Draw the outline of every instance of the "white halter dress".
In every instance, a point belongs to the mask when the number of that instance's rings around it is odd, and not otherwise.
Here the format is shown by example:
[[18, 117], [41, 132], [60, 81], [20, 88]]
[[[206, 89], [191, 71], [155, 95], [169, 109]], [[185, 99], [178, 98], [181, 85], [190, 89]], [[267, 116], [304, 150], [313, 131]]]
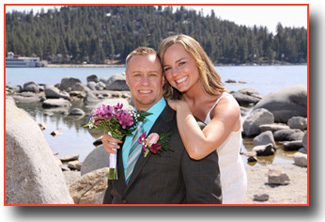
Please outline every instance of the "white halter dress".
[[[221, 146], [217, 148], [218, 157], [219, 157], [220, 178], [221, 180], [223, 204], [242, 204], [244, 199], [247, 187], [247, 180], [245, 168], [240, 153], [241, 143], [242, 145], [241, 128], [240, 130], [232, 132]], [[232, 96], [228, 93], [223, 93], [212, 107], [208, 113], [205, 122], [207, 124], [211, 121], [210, 114], [214, 108], [219, 102], [222, 97], [227, 96]]]

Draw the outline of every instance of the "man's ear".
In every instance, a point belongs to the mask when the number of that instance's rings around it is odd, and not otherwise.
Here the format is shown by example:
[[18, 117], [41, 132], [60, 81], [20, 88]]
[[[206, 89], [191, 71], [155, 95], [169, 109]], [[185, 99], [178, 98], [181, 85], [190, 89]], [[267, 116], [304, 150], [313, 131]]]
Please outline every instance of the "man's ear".
[[127, 86], [129, 86], [129, 82], [128, 75], [125, 71], [126, 82]]

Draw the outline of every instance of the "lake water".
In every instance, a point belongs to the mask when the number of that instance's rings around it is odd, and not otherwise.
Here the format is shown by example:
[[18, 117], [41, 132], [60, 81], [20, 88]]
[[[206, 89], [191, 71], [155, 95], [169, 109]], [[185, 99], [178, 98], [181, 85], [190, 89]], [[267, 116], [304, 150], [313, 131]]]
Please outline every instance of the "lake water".
[[[82, 127], [86, 122], [86, 117], [79, 119], [68, 117], [63, 117], [60, 113], [56, 113], [52, 116], [47, 116], [43, 115], [43, 109], [40, 103], [34, 104], [16, 104], [21, 108], [25, 109], [28, 112], [35, 118], [36, 122], [43, 122], [48, 126], [43, 132], [53, 152], [59, 152], [58, 157], [74, 154], [80, 154], [79, 161], [83, 161], [90, 152], [94, 149], [93, 142], [96, 136], [91, 135], [87, 129]], [[295, 85], [303, 85], [307, 88], [307, 65], [297, 65], [293, 66], [215, 66], [221, 77], [224, 82], [229, 79], [245, 81], [247, 84], [229, 84], [225, 83], [226, 88], [231, 91], [246, 88], [254, 88], [262, 95], [266, 95], [276, 90]], [[44, 68], [6, 68], [5, 82], [12, 86], [21, 85], [30, 81], [41, 83], [54, 85], [61, 82], [62, 78], [68, 76], [78, 78], [85, 84], [87, 76], [95, 73], [99, 78], [102, 77], [108, 78], [115, 74], [124, 72], [125, 67], [111, 67], [73, 68], [75, 67], [63, 68], [46, 67]], [[292, 156], [294, 152], [283, 152], [280, 148], [274, 156], [259, 158], [259, 162], [252, 165], [248, 165], [245, 157], [243, 157], [246, 166], [256, 166], [262, 164], [276, 163], [292, 161]], [[252, 140], [244, 140], [243, 151], [251, 150], [252, 146]], [[58, 129], [63, 134], [56, 137], [50, 136], [51, 132]], [[78, 103], [74, 103], [71, 108], [78, 107], [84, 109], [83, 104]]]

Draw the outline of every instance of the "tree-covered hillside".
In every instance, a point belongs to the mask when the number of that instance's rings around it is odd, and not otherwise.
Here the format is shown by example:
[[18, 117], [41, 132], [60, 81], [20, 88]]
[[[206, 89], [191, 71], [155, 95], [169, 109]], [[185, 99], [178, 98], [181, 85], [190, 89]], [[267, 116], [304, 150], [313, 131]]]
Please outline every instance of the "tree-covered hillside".
[[303, 28], [287, 28], [278, 23], [276, 35], [269, 33], [266, 27], [249, 27], [236, 25], [235, 23], [218, 19], [218, 15], [212, 11], [210, 16], [204, 16], [196, 11], [186, 9], [182, 6], [173, 13], [173, 7], [135, 6], [65, 6], [57, 10], [44, 11], [36, 14], [32, 11], [28, 13], [14, 11], [6, 14], [6, 52], [10, 51], [23, 56], [36, 56], [51, 63], [61, 64], [65, 63], [78, 64], [85, 62], [99, 64], [104, 64], [114, 60], [124, 63], [126, 55], [138, 46], [147, 46], [157, 48], [161, 40], [171, 35], [183, 33], [191, 36], [200, 42], [214, 63], [225, 64], [264, 63], [284, 62], [293, 63], [305, 63], [307, 59], [307, 30]]

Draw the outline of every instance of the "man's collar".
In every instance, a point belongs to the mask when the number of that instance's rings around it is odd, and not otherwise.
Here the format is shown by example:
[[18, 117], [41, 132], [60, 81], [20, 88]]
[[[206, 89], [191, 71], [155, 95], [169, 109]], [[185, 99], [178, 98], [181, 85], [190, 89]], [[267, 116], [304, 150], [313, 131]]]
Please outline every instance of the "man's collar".
[[162, 97], [159, 101], [150, 108], [147, 112], [153, 114], [146, 117], [148, 121], [155, 122], [158, 117], [164, 109], [166, 105], [167, 104], [165, 99]]

